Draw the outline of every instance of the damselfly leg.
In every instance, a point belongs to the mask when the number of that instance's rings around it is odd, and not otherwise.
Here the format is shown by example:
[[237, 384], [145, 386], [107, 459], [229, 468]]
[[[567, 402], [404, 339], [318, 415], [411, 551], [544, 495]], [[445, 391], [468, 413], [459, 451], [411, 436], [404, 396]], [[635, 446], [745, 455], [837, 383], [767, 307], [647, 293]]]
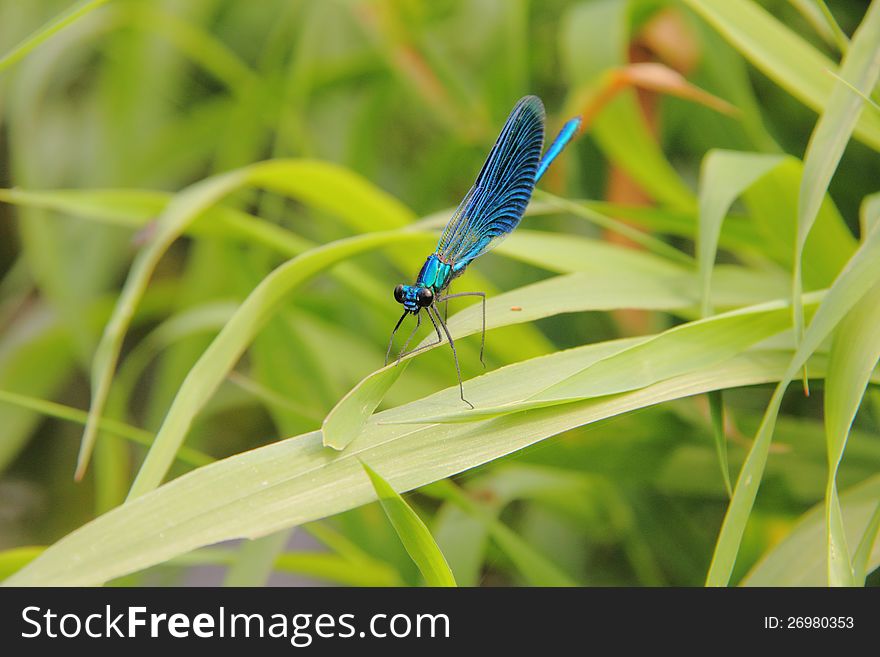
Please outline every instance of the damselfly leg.
[[486, 366], [484, 359], [485, 334], [486, 326], [486, 298], [484, 292], [466, 292], [447, 295], [439, 298], [437, 302], [446, 302], [448, 308], [448, 300], [454, 298], [470, 296], [477, 296], [481, 297], [482, 305], [482, 330], [481, 339], [480, 360], [485, 370]]
[[[436, 346], [442, 342], [442, 337], [438, 327], [432, 315], [429, 313], [428, 315], [432, 322], [437, 336], [437, 341], [417, 347], [409, 351], [402, 350], [398, 357], [396, 362], [399, 363], [402, 358], [419, 352], [426, 349]], [[409, 338], [404, 346], [404, 348], [409, 344]]]
[[385, 365], [387, 365], [393, 344], [394, 337], [405, 317], [409, 314], [408, 311], [404, 311], [404, 312], [397, 322], [393, 330], [391, 335], [386, 353], [385, 361]]
[[[453, 339], [446, 325], [440, 316], [439, 311], [435, 306], [433, 309], [436, 314], [436, 318], [443, 330], [451, 347], [457, 374], [460, 390], [460, 398], [472, 409], [474, 409], [474, 405], [464, 397], [463, 390], [463, 385], [458, 358]], [[429, 316], [434, 322], [434, 319], [431, 315], [432, 306], [425, 309], [429, 312]]]

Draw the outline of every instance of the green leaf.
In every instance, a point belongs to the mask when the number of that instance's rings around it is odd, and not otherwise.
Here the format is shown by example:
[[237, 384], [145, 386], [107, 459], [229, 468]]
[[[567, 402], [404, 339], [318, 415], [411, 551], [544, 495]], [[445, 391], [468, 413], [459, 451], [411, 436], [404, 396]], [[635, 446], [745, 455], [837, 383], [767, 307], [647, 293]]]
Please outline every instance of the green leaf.
[[[132, 228], [149, 227], [157, 215], [161, 215], [174, 197], [169, 193], [139, 190], [47, 190], [35, 191], [16, 189], [0, 189], [0, 201], [27, 207], [45, 208], [95, 221]], [[243, 212], [223, 206], [214, 206], [201, 214], [184, 228], [186, 234], [202, 237], [216, 237], [239, 240], [247, 244], [256, 244], [288, 257], [298, 255], [317, 245], [283, 228]], [[332, 274], [364, 298], [375, 302], [387, 300], [387, 290], [368, 272], [343, 263], [332, 270]]]
[[410, 556], [418, 567], [428, 586], [455, 586], [455, 579], [442, 553], [424, 523], [403, 499], [384, 479], [362, 461], [363, 469], [369, 476], [383, 509]]
[[[488, 299], [486, 303], [486, 331], [521, 322], [526, 322], [560, 313], [626, 307], [645, 307], [666, 309], [688, 307], [692, 302], [686, 296], [670, 293], [671, 286], [663, 284], [672, 278], [646, 278], [626, 268], [619, 276], [598, 276], [579, 273], [556, 277]], [[325, 445], [342, 450], [358, 435], [387, 392], [403, 373], [412, 356], [406, 356], [399, 365], [393, 363], [367, 376], [338, 402], [323, 421], [322, 430]], [[450, 317], [446, 325], [457, 340], [482, 330], [482, 309], [475, 306]], [[421, 345], [429, 344], [431, 339], [426, 339]], [[438, 344], [431, 349], [445, 346]], [[521, 308], [517, 312], [510, 308]]]
[[[513, 398], [503, 405], [493, 406], [477, 403], [475, 409], [453, 411], [438, 415], [426, 413], [417, 422], [464, 423], [612, 394], [634, 390], [721, 362], [744, 351], [749, 347], [790, 327], [790, 312], [785, 302], [776, 301], [682, 324], [657, 335], [641, 338], [625, 349], [580, 369], [560, 368], [558, 380], [528, 397]], [[812, 292], [808, 299], [810, 305], [817, 303], [821, 295]]]
[[81, 0], [29, 36], [0, 59], [0, 73], [14, 65], [36, 48], [55, 34], [77, 20], [106, 4], [110, 0]]
[[[239, 454], [186, 474], [103, 515], [66, 536], [4, 583], [8, 585], [96, 585], [206, 545], [241, 537], [253, 538], [348, 510], [376, 499], [376, 493], [364, 475], [358, 458], [382, 469], [388, 482], [397, 491], [408, 491], [487, 462], [578, 426], [667, 401], [719, 389], [758, 384], [778, 380], [791, 360], [790, 352], [753, 351], [717, 365], [641, 389], [476, 424], [403, 426], [388, 423], [418, 418], [431, 411], [456, 407], [459, 402], [457, 385], [418, 401], [377, 414], [360, 436], [342, 453], [322, 447], [320, 432], [312, 432]], [[471, 380], [469, 392], [487, 403], [501, 403], [512, 393], [522, 397], [546, 387], [565, 363], [580, 369], [633, 343], [629, 340], [585, 346], [518, 363]], [[810, 364], [813, 376], [820, 376], [825, 368], [820, 358]]]
[[880, 322], [880, 286], [875, 286], [842, 320], [834, 335], [825, 390], [824, 408], [829, 470], [826, 493], [828, 536], [828, 584], [834, 586], [854, 585], [853, 572], [837, 494], [837, 477], [852, 423], [857, 413], [873, 369], [880, 358], [880, 333], [876, 330]]
[[741, 193], [770, 170], [779, 164], [783, 156], [772, 154], [745, 153], [712, 149], [704, 158], [701, 166], [699, 190], [699, 226], [697, 234], [697, 254], [698, 276], [701, 283], [701, 311], [704, 316], [711, 313], [710, 297], [711, 278], [723, 222], [731, 205]]
[[705, 584], [715, 586], [724, 586], [729, 582], [740, 544], [763, 474], [776, 420], [785, 390], [795, 375], [823, 340], [827, 338], [847, 313], [880, 278], [880, 230], [874, 230], [850, 260], [822, 301], [783, 377], [774, 392], [754, 441], [740, 472], [729, 507], [723, 522]]
[[[746, 586], [822, 586], [827, 583], [827, 554], [825, 504], [819, 503], [801, 517], [792, 532], [761, 558], [740, 583]], [[876, 510], [880, 499], [880, 475], [875, 475], [840, 494], [840, 501], [849, 543], [856, 544], [862, 536], [869, 537], [872, 542], [877, 533], [878, 523]], [[865, 555], [868, 573], [880, 564], [880, 543], [876, 543]]]
[[[28, 409], [47, 417], [52, 417], [84, 425], [87, 418], [86, 412], [61, 404], [0, 389], [0, 402], [21, 408]], [[99, 418], [98, 423], [99, 429], [113, 436], [124, 438], [134, 443], [148, 447], [152, 444], [154, 436], [149, 432], [119, 421], [107, 418]], [[177, 458], [183, 463], [196, 467], [213, 462], [213, 458], [192, 448], [184, 447], [178, 453]]]
[[381, 233], [370, 233], [338, 241], [309, 251], [278, 267], [260, 283], [242, 304], [188, 373], [169, 410], [157, 434], [155, 441], [132, 486], [129, 499], [142, 494], [160, 485], [194, 418], [237, 362], [257, 333], [274, 314], [290, 292], [312, 276], [356, 254], [385, 245], [424, 242], [425, 234], [402, 231], [390, 231]]
[[[616, 266], [598, 269], [590, 273], [576, 273], [553, 278], [487, 299], [486, 306], [486, 331], [515, 323], [527, 322], [561, 313], [626, 308], [673, 310], [693, 307], [697, 302], [697, 291], [692, 275], [666, 263], [629, 250], [589, 243], [585, 240], [570, 240], [581, 246], [588, 246], [593, 255], [582, 262], [599, 266], [608, 259], [618, 258]], [[407, 357], [398, 365], [392, 364], [368, 375], [338, 402], [326, 417], [322, 426], [325, 445], [341, 450], [356, 437], [412, 357]], [[773, 295], [774, 284], [765, 280], [751, 284], [733, 274], [733, 270], [725, 270], [716, 280], [715, 301], [722, 305], [736, 305], [758, 300], [748, 296], [756, 291]], [[448, 327], [456, 340], [482, 330], [482, 309], [475, 305], [449, 318]], [[549, 235], [539, 239], [546, 240], [552, 245], [545, 251], [559, 255], [556, 266], [566, 261], [565, 248]], [[532, 258], [544, 252], [541, 242], [537, 239], [527, 241], [525, 247], [518, 247], [517, 254], [530, 253]], [[442, 343], [425, 350], [445, 347]], [[431, 341], [426, 339], [423, 346]]]
[[842, 53], [846, 52], [849, 46], [849, 39], [839, 26], [833, 15], [823, 0], [790, 0], [791, 3], [813, 27], [826, 43]]
[[692, 266], [692, 259], [685, 253], [645, 232], [597, 211], [584, 204], [558, 197], [541, 190], [535, 190], [533, 198], [540, 200], [544, 199], [548, 206], [552, 209], [556, 208], [568, 211], [589, 221], [595, 225], [621, 235], [658, 255], [688, 266]]
[[[802, 337], [804, 329], [803, 310], [800, 301], [803, 284], [801, 277], [803, 251], [807, 237], [815, 221], [829, 185], [863, 107], [862, 97], [844, 84], [837, 81], [811, 136], [804, 159], [804, 169], [799, 192], [797, 222], [797, 235], [792, 284], [792, 292], [795, 334], [797, 341]], [[870, 93], [880, 77], [880, 3], [876, 2], [870, 6], [864, 19], [854, 35], [851, 46], [844, 56], [839, 75], [865, 94]]]
[[[689, 7], [708, 22], [762, 72], [807, 106], [819, 113], [823, 110], [832, 92], [834, 81], [825, 71], [837, 71], [834, 63], [756, 3], [749, 0], [683, 0]], [[854, 128], [856, 137], [876, 150], [880, 150], [880, 115], [865, 113]]]
[[90, 418], [84, 433], [77, 465], [77, 479], [83, 475], [97, 435], [95, 421], [103, 411], [123, 340], [131, 318], [155, 268], [169, 246], [198, 216], [235, 190], [248, 186], [255, 186], [289, 195], [322, 210], [336, 213], [355, 223], [371, 220], [371, 228], [405, 225], [412, 218], [403, 206], [353, 173], [326, 163], [303, 160], [278, 160], [260, 163], [201, 181], [175, 197], [157, 221], [156, 231], [147, 247], [138, 254], [96, 351], [92, 368]]
[[[53, 319], [42, 305], [18, 312], [16, 319], [4, 327], [4, 332], [0, 339], [0, 387], [32, 399], [38, 399], [54, 396], [77, 364], [70, 338], [63, 325]], [[22, 448], [39, 420], [36, 410], [17, 405], [0, 405], [0, 422], [3, 428], [3, 437], [0, 441], [0, 471], [5, 470]]]
[[[742, 195], [760, 237], [759, 242], [765, 255], [771, 258], [790, 271], [794, 269], [794, 244], [797, 240], [796, 223], [799, 190], [803, 176], [803, 164], [794, 157], [786, 156], [778, 165], [752, 184]], [[857, 242], [830, 197], [827, 193], [806, 242], [803, 253], [803, 277], [807, 290], [829, 287], [855, 251]], [[791, 276], [789, 276], [787, 296], [791, 296]]]
[[732, 489], [728, 461], [727, 443], [725, 431], [725, 418], [723, 397], [721, 391], [714, 391], [708, 395], [713, 436], [721, 470], [725, 486], [728, 496], [732, 496]]

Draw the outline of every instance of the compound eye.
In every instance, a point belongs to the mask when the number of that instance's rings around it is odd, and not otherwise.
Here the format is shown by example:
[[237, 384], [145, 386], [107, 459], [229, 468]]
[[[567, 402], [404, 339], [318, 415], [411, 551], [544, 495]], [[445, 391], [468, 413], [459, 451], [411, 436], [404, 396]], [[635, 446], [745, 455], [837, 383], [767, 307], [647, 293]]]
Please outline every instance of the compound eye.
[[420, 288], [417, 294], [417, 303], [419, 307], [425, 307], [430, 306], [433, 301], [434, 296], [432, 291], [428, 288]]
[[393, 292], [395, 300], [399, 303], [403, 303], [404, 299], [404, 292], [403, 285], [400, 284], [395, 287]]

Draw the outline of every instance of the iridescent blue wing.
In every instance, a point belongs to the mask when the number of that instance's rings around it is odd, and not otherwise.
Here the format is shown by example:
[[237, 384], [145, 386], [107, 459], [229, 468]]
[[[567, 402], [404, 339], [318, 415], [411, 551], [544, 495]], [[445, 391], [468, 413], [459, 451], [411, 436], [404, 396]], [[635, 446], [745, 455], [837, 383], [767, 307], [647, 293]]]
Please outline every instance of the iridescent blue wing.
[[437, 253], [441, 260], [452, 265], [454, 270], [460, 270], [469, 262], [495, 245], [518, 225], [532, 194], [543, 147], [545, 112], [541, 100], [535, 96], [526, 96], [516, 103], [480, 172], [474, 185], [466, 195], [444, 230], [437, 247]]

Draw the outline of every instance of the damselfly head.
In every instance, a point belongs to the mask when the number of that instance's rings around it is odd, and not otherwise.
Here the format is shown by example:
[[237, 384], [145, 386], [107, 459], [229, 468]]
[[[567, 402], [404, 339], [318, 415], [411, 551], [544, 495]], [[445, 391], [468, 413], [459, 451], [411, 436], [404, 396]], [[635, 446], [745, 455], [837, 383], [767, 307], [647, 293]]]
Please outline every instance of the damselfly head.
[[397, 302], [402, 304], [407, 311], [415, 314], [422, 308], [430, 306], [434, 300], [434, 295], [432, 289], [428, 287], [404, 285], [397, 285], [394, 289], [394, 297]]

